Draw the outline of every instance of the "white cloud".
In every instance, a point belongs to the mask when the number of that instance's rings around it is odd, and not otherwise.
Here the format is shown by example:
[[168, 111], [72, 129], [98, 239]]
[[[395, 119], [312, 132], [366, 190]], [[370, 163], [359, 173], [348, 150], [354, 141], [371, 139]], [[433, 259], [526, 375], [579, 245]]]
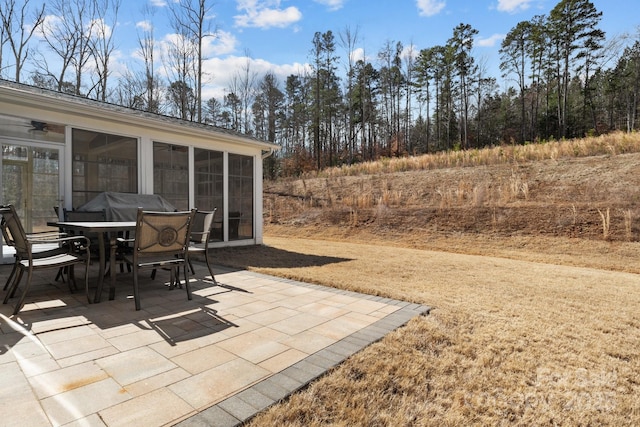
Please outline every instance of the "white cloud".
[[153, 25], [150, 21], [146, 20], [142, 20], [144, 21], [140, 21], [135, 24], [136, 28], [139, 28], [144, 31], [150, 31], [153, 29]]
[[48, 36], [52, 36], [56, 30], [59, 26], [63, 25], [64, 21], [61, 17], [54, 15], [46, 15], [43, 23], [39, 29], [36, 33], [36, 37], [38, 37], [42, 34]]
[[341, 9], [346, 1], [347, 0], [313, 0], [317, 3], [324, 5], [328, 7], [330, 11], [335, 11]]
[[446, 5], [445, 1], [431, 0], [416, 0], [416, 4], [419, 10], [419, 16], [432, 16], [438, 14]]
[[[74, 26], [76, 24], [65, 22], [65, 17], [56, 15], [45, 15], [43, 24], [35, 34], [36, 38], [44, 35], [55, 38], [60, 37], [60, 33], [65, 33], [70, 30], [70, 26]], [[110, 26], [101, 18], [85, 23], [85, 33], [89, 28], [93, 27], [93, 31], [99, 28], [107, 38], [111, 34], [112, 30]]]
[[498, 11], [510, 13], [514, 13], [518, 12], [523, 11], [529, 8], [532, 0], [498, 0], [498, 5], [497, 7]]
[[112, 75], [117, 78], [127, 74], [130, 71], [126, 61], [126, 55], [120, 50], [115, 49], [111, 54], [109, 60], [109, 70]]
[[206, 100], [212, 97], [222, 101], [224, 96], [228, 91], [232, 84], [232, 80], [238, 75], [244, 72], [248, 63], [250, 73], [256, 73], [258, 82], [268, 72], [273, 73], [277, 78], [283, 90], [287, 76], [294, 74], [295, 75], [310, 72], [310, 68], [308, 64], [295, 63], [291, 64], [274, 64], [262, 59], [247, 58], [246, 56], [229, 56], [225, 58], [211, 58], [203, 63], [205, 74], [209, 77], [209, 81], [203, 89], [203, 98]]
[[215, 37], [208, 37], [204, 39], [203, 52], [204, 50], [205, 57], [217, 55], [224, 55], [229, 54], [235, 51], [238, 43], [238, 41], [234, 35], [226, 31], [218, 30]]
[[363, 48], [356, 48], [356, 49], [352, 51], [350, 55], [352, 62], [356, 62], [360, 60], [364, 60], [365, 58], [365, 52]]
[[159, 7], [163, 7], [167, 6], [167, 2], [164, 0], [151, 0], [150, 2], [152, 6]]
[[493, 47], [497, 44], [501, 42], [505, 37], [505, 35], [503, 34], [494, 34], [487, 38], [477, 38], [475, 41], [476, 45], [480, 47]]
[[92, 21], [92, 25], [91, 26], [95, 34], [96, 34], [100, 37], [108, 38], [111, 37], [113, 29], [110, 25], [105, 22], [103, 18], [99, 18]]
[[280, 0], [238, 0], [237, 9], [244, 12], [243, 14], [234, 16], [236, 26], [241, 27], [253, 27], [265, 29], [274, 27], [283, 28], [294, 24], [302, 19], [302, 14], [298, 8], [291, 6], [284, 9], [280, 9]]
[[[215, 35], [211, 35], [203, 38], [203, 56], [208, 57], [231, 54], [236, 50], [238, 42], [234, 35], [228, 32], [218, 30]], [[163, 39], [158, 42], [158, 45], [163, 55], [167, 55], [172, 45], [182, 45], [181, 36], [172, 32], [171, 34], [166, 34]]]
[[[256, 74], [259, 81], [266, 72], [271, 72], [276, 76], [283, 88], [287, 77], [293, 74], [302, 74], [310, 72], [311, 68], [308, 64], [299, 63], [287, 64], [274, 64], [262, 59], [256, 59], [244, 56], [237, 56], [230, 54], [237, 49], [237, 40], [230, 32], [218, 31], [217, 36], [205, 38], [204, 51], [205, 60], [203, 64], [203, 77], [204, 81], [203, 98], [207, 100], [213, 97], [221, 101], [228, 92], [234, 78], [244, 72], [249, 62], [250, 72]], [[162, 51], [162, 55], [166, 55], [171, 43], [177, 40], [178, 34], [168, 34], [159, 42], [158, 47]], [[166, 78], [168, 70], [162, 67], [157, 70]], [[138, 51], [132, 57], [138, 60], [141, 58]], [[119, 74], [126, 71], [118, 69]]]
[[414, 59], [418, 57], [419, 53], [420, 50], [418, 49], [416, 45], [411, 43], [411, 44], [404, 45], [401, 55], [401, 57], [406, 59], [410, 57]]

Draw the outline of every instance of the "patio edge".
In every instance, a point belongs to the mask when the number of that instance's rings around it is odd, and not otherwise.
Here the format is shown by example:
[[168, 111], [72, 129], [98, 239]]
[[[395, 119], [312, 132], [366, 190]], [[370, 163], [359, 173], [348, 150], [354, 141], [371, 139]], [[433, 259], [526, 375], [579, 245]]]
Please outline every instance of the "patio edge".
[[[422, 315], [428, 315], [431, 308], [424, 305], [370, 295], [287, 279], [278, 279], [298, 286], [309, 287], [340, 294], [352, 295], [364, 299], [377, 301], [387, 304], [399, 306], [401, 308], [370, 325], [326, 347], [285, 369], [212, 406], [174, 425], [184, 427], [208, 426], [215, 427], [237, 427], [248, 421], [262, 411], [286, 398], [327, 373], [331, 369], [339, 365], [349, 357], [381, 339], [389, 333], [408, 323], [412, 318]], [[274, 277], [258, 273], [250, 272], [258, 277]]]

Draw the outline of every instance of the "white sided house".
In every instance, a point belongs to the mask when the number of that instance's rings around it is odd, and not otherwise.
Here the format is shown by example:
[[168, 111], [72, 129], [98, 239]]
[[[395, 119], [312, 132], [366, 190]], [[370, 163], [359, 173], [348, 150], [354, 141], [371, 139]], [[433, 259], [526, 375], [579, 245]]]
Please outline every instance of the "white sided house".
[[47, 222], [57, 220], [54, 206], [71, 210], [79, 207], [104, 192], [160, 195], [179, 210], [195, 208], [203, 210], [217, 209], [215, 245], [221, 246], [261, 244], [263, 239], [262, 204], [262, 159], [277, 149], [277, 145], [232, 131], [132, 109], [26, 85], [0, 80], [0, 143], [2, 147], [0, 185], [2, 189], [0, 204], [14, 204], [28, 233], [47, 229]]

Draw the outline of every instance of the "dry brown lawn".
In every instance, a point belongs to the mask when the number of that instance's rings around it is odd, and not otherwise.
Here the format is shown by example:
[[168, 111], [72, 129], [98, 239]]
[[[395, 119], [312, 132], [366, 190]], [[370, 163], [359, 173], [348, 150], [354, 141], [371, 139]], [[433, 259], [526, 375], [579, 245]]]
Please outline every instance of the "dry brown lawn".
[[[528, 252], [508, 258], [459, 254], [386, 245], [383, 241], [367, 243], [268, 236], [264, 246], [220, 251], [221, 263], [245, 267], [261, 272], [420, 303], [434, 307], [430, 315], [418, 318], [357, 354], [313, 384], [255, 418], [250, 425], [344, 425], [391, 426], [444, 425], [640, 425], [640, 278], [637, 274], [569, 265], [527, 261]], [[573, 263], [583, 263], [578, 256]]]
[[428, 316], [417, 318], [357, 354], [303, 390], [254, 418], [250, 425], [322, 426], [519, 425], [640, 425], [640, 134], [620, 134], [597, 138], [524, 147], [499, 147], [486, 151], [387, 161], [363, 166], [356, 170], [334, 170], [309, 178], [265, 183], [265, 245], [247, 248], [224, 249], [216, 252], [221, 263], [290, 278], [425, 304], [434, 308]]

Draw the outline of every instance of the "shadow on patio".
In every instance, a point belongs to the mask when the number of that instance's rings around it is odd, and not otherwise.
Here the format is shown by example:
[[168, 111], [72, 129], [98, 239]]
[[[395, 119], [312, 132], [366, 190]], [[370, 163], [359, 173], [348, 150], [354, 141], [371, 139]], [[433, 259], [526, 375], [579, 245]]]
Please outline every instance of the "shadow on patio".
[[[136, 311], [133, 303], [132, 290], [132, 278], [130, 273], [118, 274], [115, 300], [108, 300], [105, 290], [101, 303], [88, 305], [82, 285], [83, 270], [78, 269], [76, 280], [80, 290], [70, 293], [67, 284], [60, 280], [54, 280], [55, 271], [45, 271], [35, 275], [25, 306], [17, 316], [10, 316], [17, 297], [10, 299], [8, 305], [0, 304], [1, 327], [4, 334], [0, 336], [0, 354], [5, 353], [28, 332], [36, 335], [58, 331], [62, 334], [73, 334], [72, 330], [80, 326], [93, 325], [101, 330], [116, 330], [133, 326], [142, 331], [152, 331], [171, 345], [222, 331], [237, 325], [221, 316], [211, 305], [217, 303], [216, 297], [225, 293], [236, 292], [251, 293], [236, 285], [231, 285], [219, 280], [217, 286], [210, 280], [191, 277], [193, 299], [189, 302], [184, 287], [171, 289], [168, 285], [168, 274], [159, 273], [154, 281], [146, 273], [140, 276], [142, 310]], [[10, 271], [10, 265], [0, 266], [0, 283], [4, 283]], [[97, 274], [97, 267], [93, 264], [90, 274], [91, 296], [94, 289], [91, 276]], [[205, 266], [196, 264], [199, 272], [207, 271]]]
[[264, 245], [258, 245], [256, 246], [251, 246], [224, 248], [216, 249], [215, 256], [216, 262], [226, 265], [238, 268], [245, 269], [249, 267], [262, 268], [291, 268], [314, 267], [324, 266], [330, 264], [352, 261], [346, 258], [312, 255], [288, 251]]

